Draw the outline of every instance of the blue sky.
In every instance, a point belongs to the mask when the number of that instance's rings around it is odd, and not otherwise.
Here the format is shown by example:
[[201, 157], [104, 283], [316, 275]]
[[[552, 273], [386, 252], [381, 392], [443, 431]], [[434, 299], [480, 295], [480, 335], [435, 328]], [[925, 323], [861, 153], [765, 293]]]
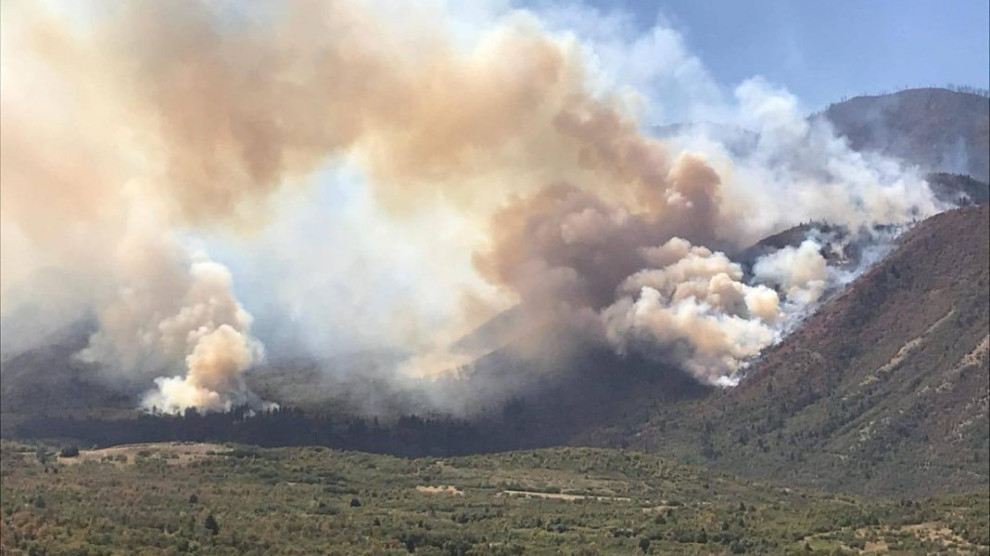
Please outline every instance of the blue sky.
[[748, 76], [761, 75], [795, 93], [809, 109], [816, 109], [840, 98], [917, 86], [957, 84], [990, 89], [990, 2], [983, 0], [839, 0], [819, 1], [775, 0], [744, 1], [736, 0], [667, 0], [660, 2], [643, 0], [595, 1], [591, 3], [604, 10], [619, 8], [632, 12], [645, 29], [655, 23], [658, 14], [683, 35], [689, 50], [700, 58], [715, 79], [724, 87], [733, 87]]

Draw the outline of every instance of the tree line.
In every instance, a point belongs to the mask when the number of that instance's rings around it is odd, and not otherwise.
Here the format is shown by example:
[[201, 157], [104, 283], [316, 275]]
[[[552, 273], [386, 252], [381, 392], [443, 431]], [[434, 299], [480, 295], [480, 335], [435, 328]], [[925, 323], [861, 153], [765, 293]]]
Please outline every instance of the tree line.
[[40, 415], [28, 418], [15, 427], [15, 437], [54, 439], [86, 447], [170, 441], [191, 442], [230, 442], [268, 447], [317, 445], [339, 449], [391, 454], [404, 457], [438, 456], [443, 457], [531, 448], [548, 443], [529, 433], [524, 417], [526, 402], [514, 399], [500, 415], [469, 421], [448, 416], [422, 417], [414, 415], [405, 416], [390, 422], [381, 422], [376, 418], [345, 417], [311, 414], [292, 408], [278, 408], [257, 412], [245, 406], [221, 413], [200, 413], [192, 408], [179, 415], [145, 413], [131, 418], [111, 418]]

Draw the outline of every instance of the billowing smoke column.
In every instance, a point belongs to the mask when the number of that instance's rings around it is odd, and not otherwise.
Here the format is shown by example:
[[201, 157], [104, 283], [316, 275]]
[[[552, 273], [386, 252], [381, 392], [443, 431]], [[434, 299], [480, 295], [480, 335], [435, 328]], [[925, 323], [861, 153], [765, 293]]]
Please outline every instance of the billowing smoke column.
[[754, 268], [756, 285], [747, 283], [740, 265], [729, 260], [724, 254], [693, 246], [677, 237], [657, 248], [644, 251], [643, 258], [651, 268], [638, 271], [621, 283], [618, 301], [603, 311], [602, 318], [610, 341], [622, 351], [638, 344], [648, 351], [660, 344], [699, 378], [716, 384], [734, 385], [741, 366], [779, 338], [785, 324], [793, 318], [802, 316], [805, 308], [819, 299], [826, 286], [826, 260], [821, 254], [822, 246], [807, 240], [798, 248], [786, 247], [758, 260]]
[[[242, 373], [261, 358], [263, 351], [260, 344], [249, 333], [251, 317], [232, 295], [230, 272], [223, 266], [207, 259], [190, 261], [187, 273], [174, 273], [171, 283], [152, 285], [167, 288], [168, 293], [147, 288], [156, 277], [146, 276], [127, 285], [121, 295], [99, 315], [101, 330], [91, 338], [89, 347], [79, 354], [81, 358], [127, 373], [128, 369], [147, 368], [159, 360], [158, 372], [166, 375], [155, 379], [157, 389], [147, 394], [142, 403], [143, 407], [170, 412], [180, 411], [190, 407], [213, 410], [224, 410], [236, 405], [255, 402], [243, 383]], [[185, 368], [175, 368], [174, 362], [183, 361]]]
[[726, 378], [739, 368], [740, 362], [754, 356], [774, 339], [775, 327], [783, 318], [777, 293], [763, 285], [749, 286], [743, 282], [743, 272], [740, 266], [731, 262], [723, 253], [713, 253], [704, 247], [693, 247], [683, 239], [675, 238], [661, 246], [643, 253], [645, 263], [657, 267], [639, 271], [625, 280], [620, 287], [622, 297], [602, 313], [610, 341], [623, 350], [636, 342], [644, 342], [649, 346], [659, 343], [681, 352], [674, 354], [696, 375], [715, 381]]
[[[472, 241], [428, 238], [452, 247], [449, 260], [469, 261], [482, 280], [445, 296], [471, 299], [458, 320], [468, 329], [492, 313], [517, 303], [526, 309], [518, 333], [561, 322], [587, 340], [674, 360], [705, 382], [731, 384], [747, 361], [782, 335], [790, 321], [816, 302], [832, 280], [820, 245], [811, 241], [766, 255], [749, 270], [727, 257], [762, 237], [806, 220], [825, 220], [857, 230], [879, 224], [901, 224], [937, 211], [926, 184], [890, 161], [855, 154], [823, 124], [805, 121], [794, 98], [756, 78], [737, 87], [733, 120], [756, 135], [743, 153], [726, 147], [718, 134], [696, 128], [664, 142], [640, 132], [636, 111], [643, 99], [625, 89], [605, 89], [586, 62], [595, 49], [567, 33], [554, 33], [532, 12], [512, 11], [469, 33], [443, 17], [434, 5], [389, 7], [355, 1], [255, 3], [251, 14], [200, 1], [95, 4], [83, 17], [46, 11], [45, 4], [12, 1], [3, 7], [2, 215], [4, 307], [16, 303], [40, 268], [62, 268], [76, 277], [100, 327], [80, 357], [101, 364], [111, 379], [148, 385], [141, 406], [175, 412], [190, 407], [217, 411], [242, 403], [262, 403], [246, 389], [242, 373], [260, 360], [264, 350], [250, 332], [251, 317], [234, 295], [231, 272], [196, 248], [196, 233], [227, 234], [245, 242], [272, 222], [291, 220], [279, 200], [304, 188], [327, 163], [354, 165], [366, 177], [382, 219], [411, 230], [422, 212], [451, 214]], [[459, 364], [470, 359], [434, 345], [402, 368]], [[442, 264], [425, 267], [421, 287], [426, 291], [448, 268]], [[432, 327], [412, 317], [407, 319], [419, 338]], [[301, 259], [309, 259], [305, 245], [285, 245]], [[680, 44], [657, 33], [658, 48]], [[397, 251], [411, 235], [390, 239]], [[367, 236], [382, 223], [368, 222]]]
[[90, 339], [88, 347], [78, 354], [79, 358], [99, 365], [114, 380], [138, 381], [143, 384], [155, 377], [157, 388], [144, 396], [142, 407], [175, 413], [192, 407], [207, 410], [224, 410], [236, 405], [261, 403], [245, 387], [241, 373], [263, 357], [263, 347], [250, 334], [251, 317], [235, 298], [230, 271], [193, 246], [187, 245], [163, 226], [159, 216], [147, 207], [132, 206], [129, 210], [126, 232], [107, 261], [100, 261], [111, 268], [110, 287], [96, 315], [100, 328]]

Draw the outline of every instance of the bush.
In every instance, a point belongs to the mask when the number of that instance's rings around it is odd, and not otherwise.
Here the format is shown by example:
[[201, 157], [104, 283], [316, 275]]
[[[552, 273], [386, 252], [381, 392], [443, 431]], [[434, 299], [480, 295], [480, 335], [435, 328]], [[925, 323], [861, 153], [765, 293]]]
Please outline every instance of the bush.
[[212, 533], [211, 534], [215, 536], [219, 533], [219, 526], [217, 522], [212, 514], [207, 516], [203, 526]]

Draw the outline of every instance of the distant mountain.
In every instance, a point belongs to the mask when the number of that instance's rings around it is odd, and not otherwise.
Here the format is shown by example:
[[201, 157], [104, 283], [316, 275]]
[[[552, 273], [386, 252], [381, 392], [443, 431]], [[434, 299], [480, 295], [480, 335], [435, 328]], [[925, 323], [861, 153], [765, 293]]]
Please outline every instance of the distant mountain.
[[[896, 93], [872, 96], [861, 96], [833, 104], [809, 119], [823, 118], [829, 121], [838, 135], [846, 138], [851, 148], [857, 151], [880, 153], [921, 169], [940, 200], [952, 203], [984, 203], [990, 196], [990, 123], [990, 98], [984, 95], [938, 88], [904, 90]], [[671, 124], [654, 128], [652, 133], [661, 138], [670, 138], [693, 131], [701, 131], [720, 141], [735, 155], [745, 156], [751, 152], [760, 139], [756, 133], [736, 126], [707, 122]]]
[[908, 89], [890, 95], [862, 96], [831, 105], [818, 116], [829, 119], [838, 134], [847, 138], [852, 148], [858, 151], [874, 151], [921, 166], [924, 171], [966, 174], [982, 182], [990, 182], [990, 97], [938, 88]]
[[762, 357], [738, 388], [710, 395], [700, 403], [681, 403], [659, 407], [647, 424], [601, 431], [585, 439], [607, 444], [632, 444], [689, 460], [703, 460], [736, 473], [821, 488], [884, 493], [923, 493], [988, 485], [988, 453], [990, 449], [990, 334], [990, 207], [984, 205], [945, 212], [921, 223], [901, 237], [898, 249], [814, 314], [801, 328]]

